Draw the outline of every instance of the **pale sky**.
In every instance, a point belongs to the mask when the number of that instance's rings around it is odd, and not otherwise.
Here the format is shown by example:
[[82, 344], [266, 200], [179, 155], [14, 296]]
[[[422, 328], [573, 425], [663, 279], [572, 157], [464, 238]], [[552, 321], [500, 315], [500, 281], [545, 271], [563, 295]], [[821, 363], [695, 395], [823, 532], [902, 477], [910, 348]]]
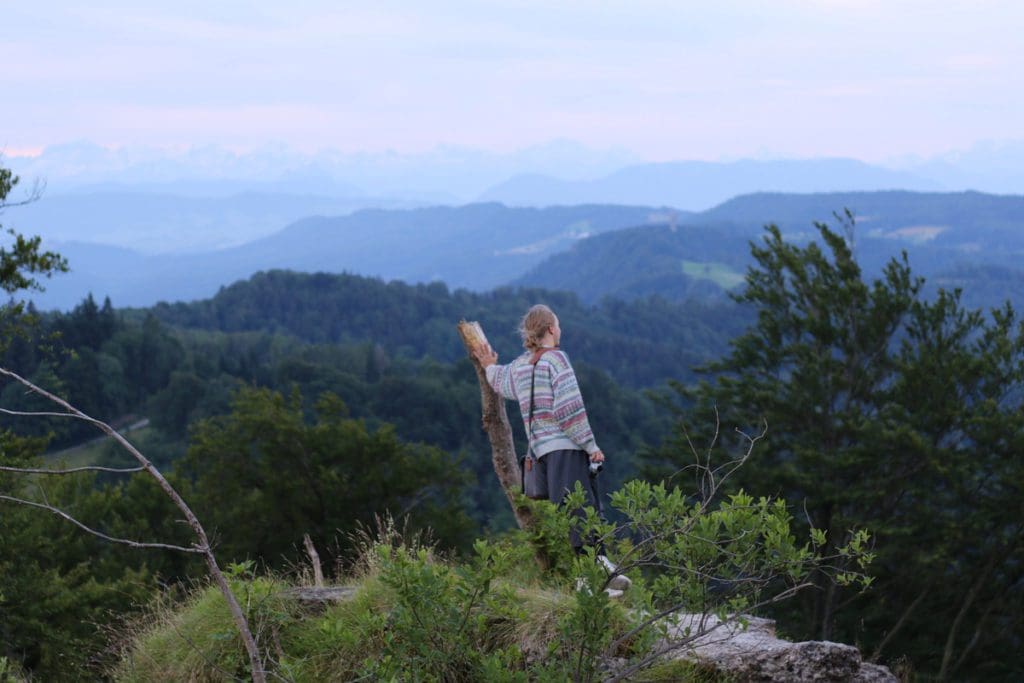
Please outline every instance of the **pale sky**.
[[210, 2], [0, 2], [0, 151], [16, 156], [70, 141], [88, 141], [109, 147], [144, 146], [179, 149], [213, 144], [241, 151], [276, 142], [310, 153], [319, 150], [419, 153], [447, 144], [506, 152], [557, 139], [571, 139], [595, 148], [623, 148], [646, 160], [845, 156], [874, 162], [908, 155], [933, 156], [988, 140], [1024, 140], [1024, 3], [1016, 1], [851, 0], [552, 2], [485, 0], [474, 2]]

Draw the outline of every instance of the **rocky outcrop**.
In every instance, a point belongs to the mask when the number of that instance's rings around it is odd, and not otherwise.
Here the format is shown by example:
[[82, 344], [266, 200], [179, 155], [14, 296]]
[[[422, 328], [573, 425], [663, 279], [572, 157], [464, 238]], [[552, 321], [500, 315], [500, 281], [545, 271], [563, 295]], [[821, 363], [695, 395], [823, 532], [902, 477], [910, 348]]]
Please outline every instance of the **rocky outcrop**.
[[692, 633], [707, 632], [678, 651], [675, 656], [710, 664], [740, 681], [753, 682], [800, 681], [828, 683], [852, 682], [859, 683], [895, 683], [899, 680], [886, 667], [864, 662], [857, 648], [843, 644], [825, 641], [790, 642], [776, 637], [774, 620], [747, 617], [747, 628], [736, 622], [722, 624], [716, 617], [707, 615], [683, 615], [673, 629], [672, 639], [681, 639]]

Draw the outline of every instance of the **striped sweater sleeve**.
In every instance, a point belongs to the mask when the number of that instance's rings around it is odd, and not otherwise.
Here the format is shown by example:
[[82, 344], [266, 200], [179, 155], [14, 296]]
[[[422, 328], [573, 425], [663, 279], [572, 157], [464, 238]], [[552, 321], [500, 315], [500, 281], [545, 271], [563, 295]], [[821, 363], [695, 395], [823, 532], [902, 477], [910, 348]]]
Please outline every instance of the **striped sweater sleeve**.
[[552, 378], [551, 383], [553, 394], [553, 409], [554, 417], [565, 434], [582, 449], [590, 454], [600, 450], [597, 445], [589, 423], [575, 373], [565, 356], [565, 366], [557, 371]]
[[506, 365], [490, 365], [485, 370], [486, 377], [488, 382], [492, 388], [506, 399], [511, 400], [517, 400], [512, 369], [513, 370], [514, 363], [510, 363]]

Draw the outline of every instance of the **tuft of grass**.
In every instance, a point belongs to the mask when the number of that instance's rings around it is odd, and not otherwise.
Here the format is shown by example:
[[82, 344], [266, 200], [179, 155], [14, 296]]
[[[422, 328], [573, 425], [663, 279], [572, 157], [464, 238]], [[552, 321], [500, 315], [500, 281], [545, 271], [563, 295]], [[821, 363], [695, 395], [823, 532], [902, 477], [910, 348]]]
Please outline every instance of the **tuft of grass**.
[[27, 683], [28, 678], [21, 669], [16, 662], [10, 660], [4, 656], [0, 656], [0, 683]]
[[[128, 626], [128, 636], [119, 661], [111, 675], [116, 680], [129, 682], [161, 680], [220, 681], [250, 676], [247, 654], [224, 598], [215, 586], [207, 585], [194, 589], [180, 606], [164, 600], [152, 607], [147, 614]], [[266, 645], [272, 645], [279, 632], [298, 617], [296, 607], [281, 595], [286, 585], [272, 578], [254, 578], [249, 580], [237, 579], [231, 581], [233, 591], [247, 613], [255, 637]]]
[[632, 680], [638, 683], [735, 683], [736, 679], [728, 674], [719, 670], [712, 665], [699, 663], [683, 659], [676, 659], [663, 662], [637, 674]]
[[374, 576], [366, 576], [359, 583], [353, 596], [348, 600], [330, 605], [320, 614], [309, 614], [289, 625], [279, 638], [283, 655], [277, 662], [283, 676], [295, 681], [351, 680], [357, 678], [367, 659], [375, 656], [381, 651], [387, 630], [387, 619], [392, 599], [389, 590]]

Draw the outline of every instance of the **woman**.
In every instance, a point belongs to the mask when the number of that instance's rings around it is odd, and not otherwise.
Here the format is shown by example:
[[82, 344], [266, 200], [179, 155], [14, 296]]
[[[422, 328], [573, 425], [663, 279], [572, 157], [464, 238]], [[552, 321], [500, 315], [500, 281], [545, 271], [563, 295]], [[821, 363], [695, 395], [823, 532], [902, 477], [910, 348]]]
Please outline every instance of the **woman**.
[[[507, 365], [497, 365], [498, 354], [486, 345], [476, 348], [474, 354], [485, 370], [488, 383], [506, 399], [518, 401], [531, 448], [540, 466], [546, 469], [549, 500], [560, 506], [579, 481], [587, 495], [589, 505], [599, 509], [596, 491], [590, 473], [590, 466], [603, 464], [605, 458], [592, 433], [574, 371], [565, 352], [559, 349], [561, 334], [559, 320], [550, 308], [544, 305], [534, 305], [522, 319], [519, 330], [526, 352]], [[577, 553], [582, 552], [583, 542], [574, 530], [569, 541]], [[599, 548], [599, 560], [611, 574], [616, 568]], [[629, 581], [625, 576], [615, 576], [611, 588], [627, 587]], [[578, 510], [573, 513], [582, 516], [582, 511]], [[531, 418], [531, 393], [533, 401]]]

